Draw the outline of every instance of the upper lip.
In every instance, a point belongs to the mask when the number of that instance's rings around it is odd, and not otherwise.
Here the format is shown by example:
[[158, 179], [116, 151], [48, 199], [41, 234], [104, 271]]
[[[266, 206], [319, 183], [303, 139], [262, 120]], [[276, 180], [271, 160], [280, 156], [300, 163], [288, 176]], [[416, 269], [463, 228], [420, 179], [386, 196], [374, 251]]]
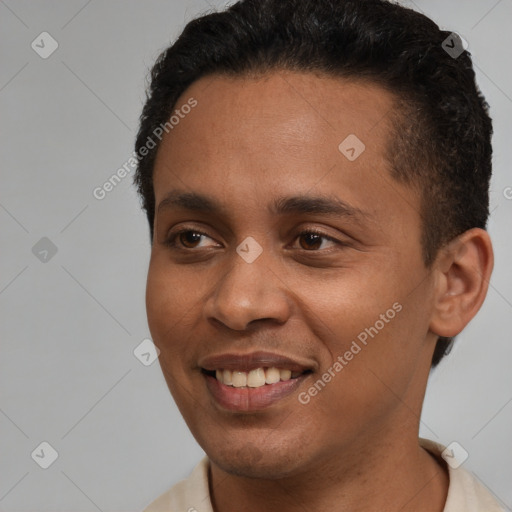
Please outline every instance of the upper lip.
[[226, 353], [208, 356], [204, 358], [199, 362], [199, 366], [206, 371], [212, 371], [224, 369], [244, 371], [248, 372], [254, 369], [275, 367], [281, 369], [287, 369], [293, 372], [302, 372], [313, 369], [315, 365], [310, 362], [273, 353], [262, 351], [258, 351], [245, 354]]

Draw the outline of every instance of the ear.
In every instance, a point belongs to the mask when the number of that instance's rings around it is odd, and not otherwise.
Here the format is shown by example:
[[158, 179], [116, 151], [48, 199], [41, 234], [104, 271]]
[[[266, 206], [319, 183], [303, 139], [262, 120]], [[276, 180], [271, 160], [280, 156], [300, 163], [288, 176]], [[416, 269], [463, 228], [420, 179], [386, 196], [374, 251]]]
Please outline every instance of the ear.
[[434, 265], [436, 274], [433, 311], [430, 326], [430, 330], [439, 336], [448, 337], [453, 337], [460, 333], [479, 310], [486, 296], [494, 263], [494, 258], [491, 240], [487, 232], [479, 228], [473, 228], [463, 233], [441, 249]]

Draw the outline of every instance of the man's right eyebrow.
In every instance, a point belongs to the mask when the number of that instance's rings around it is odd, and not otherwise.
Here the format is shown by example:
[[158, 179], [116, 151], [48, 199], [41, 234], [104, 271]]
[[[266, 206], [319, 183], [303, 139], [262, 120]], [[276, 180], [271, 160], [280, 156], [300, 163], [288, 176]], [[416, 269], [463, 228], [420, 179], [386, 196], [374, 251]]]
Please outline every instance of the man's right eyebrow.
[[225, 213], [224, 209], [221, 204], [214, 199], [198, 193], [190, 192], [182, 192], [175, 190], [173, 190], [166, 195], [159, 204], [157, 208], [157, 213], [167, 209], [179, 208], [200, 213], [215, 214], [220, 214]]

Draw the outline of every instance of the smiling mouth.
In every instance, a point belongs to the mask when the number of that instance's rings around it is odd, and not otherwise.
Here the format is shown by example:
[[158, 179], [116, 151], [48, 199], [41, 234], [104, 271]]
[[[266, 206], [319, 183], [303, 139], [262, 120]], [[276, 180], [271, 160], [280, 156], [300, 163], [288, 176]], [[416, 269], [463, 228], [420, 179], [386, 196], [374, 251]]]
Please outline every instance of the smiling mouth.
[[270, 352], [253, 350], [249, 353], [231, 353], [213, 354], [199, 360], [197, 366], [204, 379], [207, 392], [212, 400], [212, 404], [221, 411], [233, 413], [254, 413], [282, 403], [284, 408], [290, 406], [285, 400], [295, 393], [317, 368], [316, 362], [310, 358], [296, 356], [292, 357]]
[[203, 373], [216, 379], [219, 383], [235, 388], [259, 388], [265, 386], [270, 386], [281, 382], [285, 382], [313, 372], [307, 370], [300, 372], [293, 372], [288, 369], [281, 369], [274, 367], [267, 368], [261, 367], [247, 371], [224, 369], [219, 369], [212, 371], [202, 369]]

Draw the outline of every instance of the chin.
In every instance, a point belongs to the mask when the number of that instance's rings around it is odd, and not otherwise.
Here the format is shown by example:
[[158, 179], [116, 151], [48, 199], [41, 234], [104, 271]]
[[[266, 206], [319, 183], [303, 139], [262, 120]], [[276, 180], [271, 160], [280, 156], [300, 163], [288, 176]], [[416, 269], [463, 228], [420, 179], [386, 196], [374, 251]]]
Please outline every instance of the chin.
[[211, 461], [225, 472], [236, 476], [248, 478], [274, 480], [285, 478], [299, 471], [302, 465], [301, 459], [298, 458], [298, 454], [296, 449], [282, 445], [278, 448], [271, 446], [262, 447], [257, 444], [249, 442], [245, 442], [239, 446], [234, 445], [231, 441], [226, 441], [222, 447], [213, 448], [207, 446], [203, 447]]

